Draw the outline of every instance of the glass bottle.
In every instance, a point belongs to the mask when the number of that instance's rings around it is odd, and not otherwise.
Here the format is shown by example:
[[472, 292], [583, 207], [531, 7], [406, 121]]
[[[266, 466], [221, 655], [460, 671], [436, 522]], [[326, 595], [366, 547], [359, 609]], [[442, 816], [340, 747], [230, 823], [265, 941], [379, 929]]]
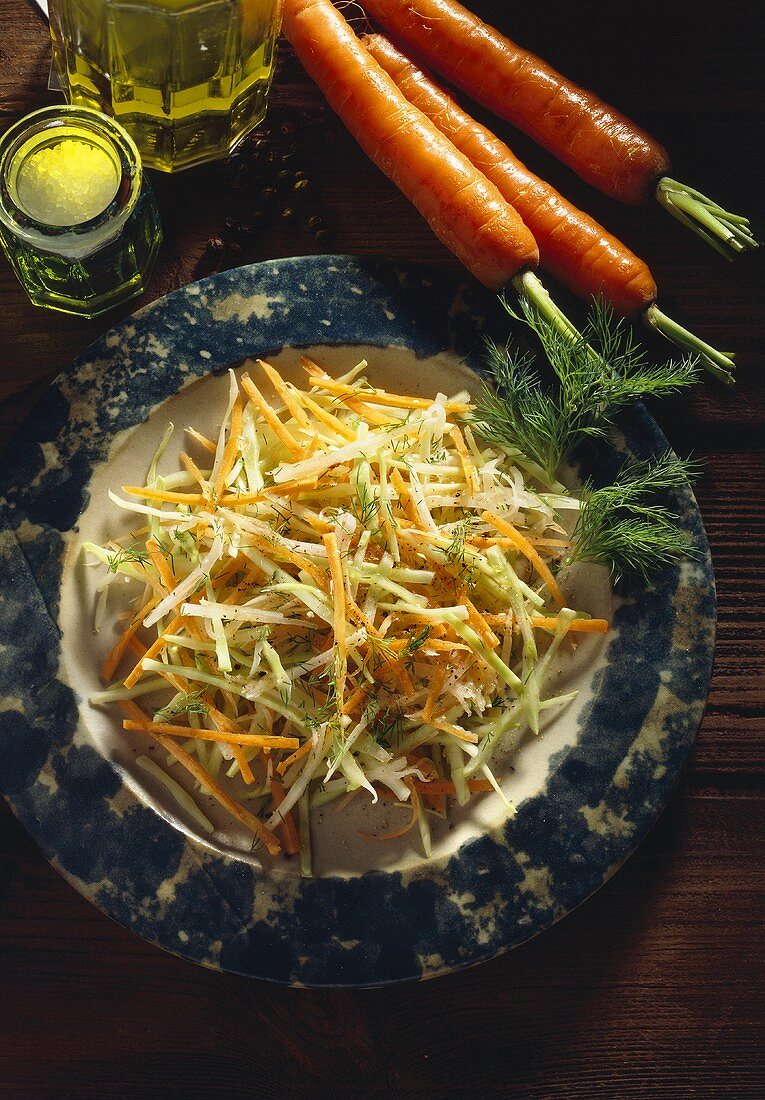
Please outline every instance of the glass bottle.
[[91, 109], [72, 106], [52, 106], [36, 111], [19, 121], [0, 138], [0, 243], [33, 304], [91, 318], [144, 292], [161, 242], [161, 229], [153, 194], [142, 170], [141, 159], [131, 137], [112, 119]]
[[91, 106], [115, 117], [133, 136], [146, 166], [170, 172], [226, 156], [241, 138], [264, 119], [281, 21], [281, 0], [50, 0], [50, 24], [55, 62], [64, 91], [71, 103]]

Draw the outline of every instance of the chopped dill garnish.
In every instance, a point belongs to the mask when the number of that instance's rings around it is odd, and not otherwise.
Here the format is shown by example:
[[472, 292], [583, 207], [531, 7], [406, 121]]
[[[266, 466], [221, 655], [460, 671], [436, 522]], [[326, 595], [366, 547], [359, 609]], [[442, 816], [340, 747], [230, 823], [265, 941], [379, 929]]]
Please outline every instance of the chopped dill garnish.
[[174, 702], [156, 712], [154, 721], [163, 722], [168, 722], [182, 714], [208, 714], [208, 707], [201, 695], [204, 693], [200, 690], [183, 695]]
[[411, 636], [406, 645], [404, 651], [405, 656], [411, 656], [419, 650], [427, 641], [431, 633], [431, 626], [426, 626], [418, 633]]
[[146, 565], [149, 560], [149, 556], [146, 551], [138, 548], [140, 544], [135, 542], [129, 546], [122, 547], [111, 556], [109, 561], [108, 568], [109, 572], [116, 573], [120, 566], [126, 563], [133, 563], [142, 565]]
[[402, 711], [394, 706], [380, 704], [377, 700], [369, 705], [365, 714], [371, 711], [371, 716], [368, 720], [368, 731], [370, 736], [377, 744], [386, 749], [395, 748], [400, 740], [405, 728], [405, 720]]

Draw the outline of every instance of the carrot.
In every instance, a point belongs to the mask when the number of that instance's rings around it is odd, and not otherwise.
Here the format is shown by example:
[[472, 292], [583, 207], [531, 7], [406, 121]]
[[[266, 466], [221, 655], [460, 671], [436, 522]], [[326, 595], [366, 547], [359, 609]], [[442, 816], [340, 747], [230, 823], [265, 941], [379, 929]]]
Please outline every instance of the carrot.
[[[288, 811], [281, 820], [280, 833], [286, 855], [294, 855], [300, 852], [300, 842], [292, 811]], [[270, 783], [274, 809], [278, 810], [285, 797], [285, 788], [279, 780], [272, 779]]]
[[126, 719], [122, 723], [124, 729], [163, 735], [167, 737], [180, 737], [184, 738], [195, 737], [208, 741], [262, 748], [293, 748], [299, 744], [297, 738], [281, 737], [240, 732], [231, 729], [213, 730], [169, 723], [143, 722]]
[[112, 680], [136, 632], [141, 628], [143, 619], [164, 597], [164, 592], [159, 592], [133, 616], [128, 625], [120, 635], [104, 661], [101, 670], [101, 680], [106, 683]]
[[438, 238], [455, 253], [476, 278], [497, 291], [519, 273], [537, 267], [538, 253], [535, 241], [517, 213], [500, 194], [418, 109], [409, 104], [390, 78], [370, 56], [330, 0], [284, 0], [282, 30], [308, 72], [356, 140], [371, 159], [416, 206]]
[[646, 264], [594, 220], [565, 199], [561, 194], [529, 170], [502, 141], [460, 107], [451, 96], [382, 36], [376, 34], [363, 39], [366, 48], [391, 77], [409, 101], [423, 111], [498, 188], [508, 202], [513, 204], [536, 239], [540, 250], [540, 264], [553, 276], [585, 300], [602, 294], [622, 316], [633, 317], [656, 299], [656, 285]]
[[465, 8], [456, 0], [364, 0], [365, 11], [393, 36], [454, 85], [500, 117], [508, 120], [573, 169], [579, 176], [609, 196], [639, 206], [655, 193], [662, 205], [726, 256], [757, 245], [746, 220], [728, 213], [694, 189], [678, 183], [669, 176], [672, 167], [666, 150], [640, 127], [597, 96], [559, 73], [542, 59], [517, 44]]
[[254, 833], [264, 844], [271, 855], [278, 855], [281, 848], [277, 839], [268, 827], [228, 794], [208, 773], [198, 761], [168, 737], [151, 729], [152, 724], [148, 717], [133, 700], [124, 700], [119, 703], [120, 707], [130, 718], [134, 726], [141, 728], [155, 740], [187, 770], [231, 815], [235, 817]]
[[547, 565], [541, 558], [536, 550], [528, 540], [510, 523], [491, 511], [484, 511], [481, 516], [484, 521], [491, 524], [498, 530], [512, 541], [515, 546], [529, 561], [543, 580], [559, 607], [563, 607], [565, 601], [556, 580]]
[[385, 69], [409, 101], [422, 110], [471, 162], [491, 180], [518, 212], [537, 240], [542, 267], [585, 301], [601, 296], [619, 315], [634, 320], [640, 318], [648, 327], [656, 329], [679, 347], [700, 354], [707, 368], [723, 381], [730, 382], [733, 361], [668, 318], [656, 305], [657, 287], [648, 266], [599, 223], [562, 196], [558, 191], [530, 171], [499, 138], [467, 113], [445, 91], [381, 35], [371, 35], [362, 40], [373, 58]]

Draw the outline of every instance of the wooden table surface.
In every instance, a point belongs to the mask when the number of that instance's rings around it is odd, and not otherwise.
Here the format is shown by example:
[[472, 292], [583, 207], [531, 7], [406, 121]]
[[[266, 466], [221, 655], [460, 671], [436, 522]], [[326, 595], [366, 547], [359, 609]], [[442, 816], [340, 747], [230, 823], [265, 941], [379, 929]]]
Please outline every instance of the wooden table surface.
[[[703, 459], [705, 474], [696, 491], [712, 547], [720, 601], [716, 663], [708, 704], [693, 754], [670, 804], [640, 849], [603, 889], [544, 935], [489, 963], [429, 983], [365, 991], [292, 991], [199, 968], [155, 949], [95, 910], [53, 871], [0, 800], [0, 1097], [303, 1096], [755, 1097], [765, 1095], [763, 964], [765, 733], [765, 400], [762, 255], [752, 254], [729, 266], [657, 208], [623, 208], [590, 190], [550, 158], [498, 124], [522, 156], [649, 260], [666, 310], [716, 345], [739, 352], [738, 386], [731, 392], [711, 382], [654, 410], [675, 448]], [[678, 176], [750, 216], [763, 237], [761, 23], [750, 0], [730, 0], [714, 16], [689, 0], [647, 0], [638, 9], [597, 0], [581, 6], [559, 0], [507, 10], [502, 0], [473, 0], [474, 9], [636, 118], [671, 148]], [[281, 52], [259, 167], [220, 164], [173, 177], [153, 176], [167, 238], [146, 302], [218, 268], [285, 255], [333, 251], [390, 255], [455, 265], [412, 208], [358, 151], [285, 45]], [[0, 444], [5, 444], [58, 371], [129, 309], [88, 324], [30, 306], [5, 262], [0, 262]], [[0, 0], [0, 129], [57, 97], [46, 89], [50, 54], [45, 21], [27, 0]], [[271, 155], [310, 179], [305, 203], [263, 197]]]

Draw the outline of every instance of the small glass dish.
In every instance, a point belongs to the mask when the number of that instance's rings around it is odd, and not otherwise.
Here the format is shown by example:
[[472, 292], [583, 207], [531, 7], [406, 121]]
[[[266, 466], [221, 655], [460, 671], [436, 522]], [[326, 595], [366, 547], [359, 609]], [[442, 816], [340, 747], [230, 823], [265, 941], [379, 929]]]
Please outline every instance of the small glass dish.
[[[94, 317], [141, 294], [146, 289], [162, 238], [158, 210], [136, 146], [125, 130], [111, 118], [89, 108], [59, 105], [43, 108], [21, 119], [0, 138], [0, 243], [33, 304], [84, 317]], [[95, 175], [100, 175], [100, 187], [90, 199], [97, 207], [89, 209], [87, 191], [93, 188]]]

